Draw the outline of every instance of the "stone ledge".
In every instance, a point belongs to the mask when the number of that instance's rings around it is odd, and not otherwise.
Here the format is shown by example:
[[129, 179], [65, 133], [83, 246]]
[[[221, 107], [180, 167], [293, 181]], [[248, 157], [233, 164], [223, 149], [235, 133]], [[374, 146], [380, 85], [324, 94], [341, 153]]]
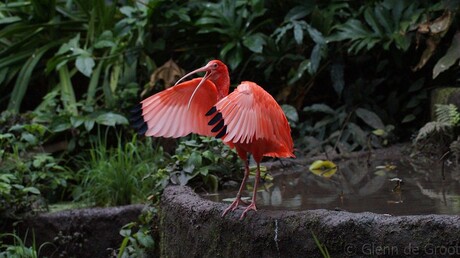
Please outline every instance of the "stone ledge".
[[16, 228], [18, 237], [23, 238], [27, 231], [27, 244], [31, 246], [32, 236], [32, 231], [35, 235], [35, 240], [37, 247], [45, 243], [51, 243], [44, 246], [40, 252], [40, 257], [109, 257], [111, 248], [115, 250], [119, 248], [123, 239], [119, 232], [122, 226], [130, 222], [138, 220], [138, 217], [141, 213], [144, 205], [137, 204], [117, 207], [101, 208], [91, 208], [67, 210], [49, 213], [42, 213], [24, 220]]
[[244, 221], [239, 220], [242, 209], [229, 214], [224, 219], [220, 216], [227, 204], [214, 202], [201, 198], [188, 187], [170, 186], [165, 189], [162, 197], [160, 213], [161, 253], [163, 257], [322, 257], [316, 245], [311, 232], [326, 246], [332, 257], [340, 257], [397, 256], [432, 257], [434, 256], [460, 255], [460, 216], [438, 215], [393, 216], [371, 213], [353, 213], [342, 211], [319, 210], [297, 211], [280, 211], [260, 210], [256, 213], [250, 212]]

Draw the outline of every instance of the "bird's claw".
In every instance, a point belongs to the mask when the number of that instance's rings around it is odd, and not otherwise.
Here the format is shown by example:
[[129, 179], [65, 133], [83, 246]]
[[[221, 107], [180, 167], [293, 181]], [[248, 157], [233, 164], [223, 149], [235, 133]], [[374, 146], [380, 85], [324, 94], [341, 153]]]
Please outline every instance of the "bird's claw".
[[250, 204], [243, 212], [240, 218], [240, 220], [243, 220], [245, 217], [248, 211], [249, 212], [251, 210], [257, 211], [256, 205], [254, 202]]
[[249, 203], [245, 201], [240, 198], [236, 198], [229, 207], [226, 208], [222, 215], [222, 217], [226, 217], [225, 216], [228, 212], [232, 211], [232, 212], [237, 209], [240, 204], [240, 203], [245, 205], [249, 205]]

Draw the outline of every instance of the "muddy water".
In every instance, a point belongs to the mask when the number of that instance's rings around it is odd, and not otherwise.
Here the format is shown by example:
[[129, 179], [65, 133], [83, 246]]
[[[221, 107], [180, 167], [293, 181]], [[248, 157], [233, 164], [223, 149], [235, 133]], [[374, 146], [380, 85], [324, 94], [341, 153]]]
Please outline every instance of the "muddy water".
[[[352, 212], [363, 212], [367, 211], [381, 214], [400, 215], [443, 214], [460, 214], [460, 167], [450, 163], [446, 163], [443, 177], [440, 163], [415, 164], [409, 161], [389, 160], [374, 161], [369, 163], [365, 160], [352, 160], [338, 163], [339, 170], [329, 178], [311, 173], [308, 168], [309, 164], [283, 170], [268, 172], [273, 176], [273, 180], [263, 182], [258, 191], [257, 199], [259, 209], [277, 209], [298, 210], [319, 209], [344, 210]], [[204, 196], [215, 201], [228, 201], [236, 195], [236, 189], [232, 191], [225, 191]], [[251, 184], [243, 195], [247, 197], [251, 196]], [[398, 180], [402, 180], [402, 184], [398, 185]]]

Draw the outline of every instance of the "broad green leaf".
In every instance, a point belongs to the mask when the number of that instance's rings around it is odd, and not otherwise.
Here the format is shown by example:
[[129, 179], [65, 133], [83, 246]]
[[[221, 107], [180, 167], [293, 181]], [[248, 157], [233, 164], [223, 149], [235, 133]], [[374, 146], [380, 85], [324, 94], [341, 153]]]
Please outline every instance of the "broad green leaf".
[[289, 81], [288, 84], [291, 85], [293, 84], [300, 79], [309, 68], [311, 64], [309, 63], [311, 63], [309, 59], [305, 59], [300, 63], [298, 68], [296, 72]]
[[192, 177], [190, 174], [185, 173], [181, 173], [178, 175], [178, 179], [181, 186], [183, 186], [187, 184], [188, 182]]
[[0, 182], [0, 193], [6, 194], [10, 194], [12, 186], [11, 188], [11, 185], [7, 182], [8, 183], [2, 182]]
[[415, 120], [415, 116], [412, 114], [408, 114], [410, 115], [406, 115], [401, 122], [402, 123], [407, 123], [411, 122]]
[[312, 75], [316, 74], [318, 68], [321, 61], [321, 56], [322, 46], [324, 46], [320, 44], [316, 44], [313, 48], [310, 59], [309, 73]]
[[244, 38], [243, 43], [243, 45], [250, 49], [252, 52], [257, 53], [262, 53], [263, 47], [266, 43], [264, 37], [263, 39], [263, 34], [259, 33], [257, 33]]
[[192, 165], [196, 168], [198, 168], [202, 166], [202, 158], [201, 154], [195, 151], [196, 152], [192, 152], [186, 163], [187, 166], [192, 166]]
[[128, 120], [123, 116], [121, 115], [110, 112], [99, 115], [96, 119], [96, 123], [108, 126], [114, 126], [118, 124], [129, 124]]
[[86, 120], [84, 123], [84, 124], [86, 131], [89, 131], [87, 132], [91, 131], [94, 126], [95, 122], [95, 120], [91, 120], [93, 119], [90, 120]]
[[321, 32], [319, 31], [315, 28], [309, 25], [307, 26], [307, 30], [312, 40], [317, 44], [323, 45], [326, 44], [326, 41]]
[[89, 56], [78, 56], [75, 62], [75, 64], [78, 70], [85, 75], [85, 76], [90, 77], [93, 70], [93, 68], [95, 64], [95, 62], [93, 58]]
[[16, 180], [16, 176], [12, 174], [0, 174], [0, 180], [9, 184], [10, 183], [12, 182], [10, 181]]
[[313, 105], [305, 107], [304, 107], [303, 111], [306, 112], [319, 112], [329, 114], [335, 114], [335, 111], [327, 105], [325, 104], [313, 104]]
[[33, 134], [26, 132], [22, 132], [21, 136], [21, 140], [24, 140], [30, 144], [35, 144], [39, 141], [38, 140]]
[[299, 117], [296, 108], [292, 106], [287, 104], [283, 104], [282, 106], [281, 104], [282, 109], [288, 120], [289, 121], [295, 123], [296, 123], [299, 121]]
[[233, 71], [242, 61], [243, 57], [243, 50], [241, 46], [241, 45], [238, 44], [229, 54], [227, 59], [230, 67]]
[[383, 32], [380, 25], [379, 24], [376, 19], [373, 12], [372, 13], [372, 8], [366, 8], [366, 9], [364, 12], [364, 17], [367, 23], [368, 24], [369, 24], [373, 31], [375, 33], [382, 37], [383, 33]]
[[363, 122], [370, 126], [374, 129], [384, 129], [385, 127], [383, 123], [379, 117], [373, 112], [363, 108], [358, 108], [355, 112], [358, 117], [362, 119]]
[[135, 234], [136, 238], [142, 246], [147, 247], [153, 247], [154, 243], [154, 241], [151, 235], [142, 233], [143, 232], [138, 232]]
[[113, 35], [112, 31], [106, 30], [100, 35], [98, 39], [94, 45], [94, 48], [98, 48], [115, 47], [116, 45], [115, 41], [114, 43]]
[[457, 31], [452, 40], [452, 42], [449, 48], [444, 56], [440, 58], [433, 69], [433, 79], [435, 78], [441, 73], [448, 69], [459, 59], [460, 59], [460, 31]]
[[236, 43], [234, 42], [230, 42], [228, 43], [221, 49], [220, 54], [221, 57], [226, 57], [227, 53], [231, 50], [236, 46]]
[[303, 41], [303, 29], [300, 23], [298, 22], [294, 22], [296, 23], [293, 23], [294, 28], [293, 26], [294, 38], [295, 40], [298, 45], [301, 45]]
[[9, 17], [2, 17], [0, 20], [0, 24], [7, 24], [12, 23], [23, 20], [20, 17], [16, 16], [11, 16]]
[[349, 131], [353, 136], [354, 141], [358, 144], [362, 146], [366, 146], [367, 144], [367, 133], [360, 127], [354, 123], [351, 123], [351, 122], [347, 124]]
[[137, 11], [132, 7], [130, 6], [122, 6], [119, 10], [121, 13], [128, 17], [132, 17], [132, 14]]
[[374, 13], [378, 22], [383, 27], [386, 34], [390, 34], [393, 32], [394, 28], [392, 19], [390, 13], [387, 9], [380, 5], [376, 5], [374, 9]]
[[70, 51], [71, 52], [72, 52], [76, 49], [79, 48], [80, 33], [76, 33], [78, 34], [73, 38], [71, 39], [66, 43], [62, 44], [61, 46], [55, 55], [57, 56], [58, 55], [64, 54]]
[[33, 187], [26, 187], [21, 190], [24, 192], [33, 194], [40, 195], [40, 191], [37, 188]]

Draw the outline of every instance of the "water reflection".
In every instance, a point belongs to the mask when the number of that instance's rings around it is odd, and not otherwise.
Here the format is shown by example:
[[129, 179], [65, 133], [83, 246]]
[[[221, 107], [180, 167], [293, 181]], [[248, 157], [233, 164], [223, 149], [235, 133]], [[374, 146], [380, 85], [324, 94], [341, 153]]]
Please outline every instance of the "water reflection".
[[[367, 211], [384, 214], [399, 215], [436, 214], [460, 214], [460, 176], [456, 164], [448, 164], [445, 168], [445, 180], [442, 179], [441, 170], [441, 164], [419, 164], [408, 161], [377, 161], [369, 163], [365, 160], [350, 160], [338, 163], [338, 171], [329, 178], [316, 174], [311, 173], [308, 168], [309, 164], [298, 166], [288, 171], [270, 171], [274, 177], [273, 181], [262, 184], [258, 192], [258, 208], [270, 209], [306, 210], [311, 209], [337, 209], [355, 212], [362, 212]], [[221, 192], [216, 196], [206, 196], [209, 198], [218, 201], [235, 195], [236, 191]], [[245, 194], [250, 195], [250, 188]]]

